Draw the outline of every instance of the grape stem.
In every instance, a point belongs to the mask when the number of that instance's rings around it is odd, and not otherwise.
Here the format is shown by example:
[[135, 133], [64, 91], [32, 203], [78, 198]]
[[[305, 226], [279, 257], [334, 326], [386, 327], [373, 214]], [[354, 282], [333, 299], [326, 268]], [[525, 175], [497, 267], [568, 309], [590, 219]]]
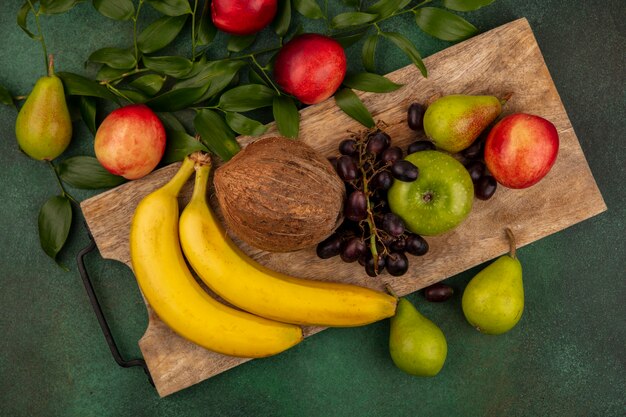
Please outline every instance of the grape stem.
[[363, 140], [359, 140], [359, 168], [362, 174], [363, 192], [366, 198], [367, 216], [366, 220], [370, 231], [369, 241], [370, 239], [370, 251], [373, 257], [375, 274], [378, 274], [379, 269], [378, 266], [378, 260], [377, 240], [382, 243], [382, 239], [379, 236], [374, 217], [372, 205], [370, 198], [371, 194], [368, 187], [368, 178], [367, 173], [364, 167], [364, 160], [365, 144]]

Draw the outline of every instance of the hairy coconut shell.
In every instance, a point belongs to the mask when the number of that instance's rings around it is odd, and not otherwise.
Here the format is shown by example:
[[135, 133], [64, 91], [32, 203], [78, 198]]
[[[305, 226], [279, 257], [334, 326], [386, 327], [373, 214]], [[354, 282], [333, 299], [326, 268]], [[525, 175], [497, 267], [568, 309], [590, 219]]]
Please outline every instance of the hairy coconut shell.
[[330, 235], [341, 224], [345, 190], [345, 186], [327, 159], [311, 148], [301, 142], [280, 137], [272, 137], [259, 140], [249, 145], [215, 172], [214, 181], [216, 193], [227, 227], [238, 237], [252, 246], [268, 251], [283, 252], [298, 250], [318, 243]]

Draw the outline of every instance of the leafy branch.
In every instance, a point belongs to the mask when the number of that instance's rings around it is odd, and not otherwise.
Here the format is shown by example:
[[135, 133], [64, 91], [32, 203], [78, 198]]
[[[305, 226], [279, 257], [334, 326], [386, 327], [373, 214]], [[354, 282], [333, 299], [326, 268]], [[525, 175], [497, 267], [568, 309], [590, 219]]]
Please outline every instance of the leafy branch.
[[[306, 18], [325, 21], [326, 33], [348, 48], [362, 41], [361, 54], [365, 73], [349, 73], [335, 96], [335, 102], [347, 114], [369, 128], [375, 125], [373, 118], [354, 90], [379, 93], [391, 92], [402, 86], [376, 73], [376, 50], [383, 40], [401, 50], [426, 77], [427, 71], [419, 52], [406, 36], [382, 28], [387, 21], [402, 15], [412, 14], [417, 26], [426, 34], [447, 41], [460, 41], [477, 33], [477, 28], [452, 11], [468, 12], [490, 4], [495, 0], [441, 0], [442, 7], [432, 7], [433, 0], [380, 0], [366, 8], [362, 0], [343, 0], [353, 11], [328, 16], [328, 0], [321, 7], [316, 0], [279, 0], [278, 11], [272, 25], [278, 46], [251, 51], [257, 36], [231, 36], [226, 46], [226, 54], [220, 59], [208, 59], [206, 53], [217, 34], [210, 17], [210, 0], [90, 0], [93, 7], [106, 18], [132, 23], [132, 44], [126, 48], [106, 47], [92, 52], [86, 61], [100, 66], [94, 78], [67, 72], [59, 72], [67, 94], [78, 105], [83, 122], [95, 136], [97, 128], [97, 101], [104, 100], [116, 103], [144, 103], [156, 111], [166, 127], [168, 139], [163, 164], [174, 162], [197, 150], [211, 151], [224, 160], [230, 159], [240, 149], [235, 135], [261, 135], [268, 129], [266, 125], [246, 115], [249, 111], [270, 107], [278, 129], [285, 137], [298, 137], [300, 117], [298, 100], [282, 91], [272, 78], [271, 69], [272, 58], [284, 44], [303, 30], [300, 26], [294, 28], [292, 16], [294, 10]], [[61, 192], [41, 207], [39, 218], [40, 241], [45, 252], [54, 259], [65, 244], [72, 220], [71, 203], [78, 203], [67, 191], [66, 184], [75, 188], [96, 189], [117, 186], [126, 180], [108, 172], [92, 156], [74, 156], [56, 164], [49, 162]], [[26, 0], [17, 12], [17, 23], [29, 37], [41, 43], [47, 69], [48, 54], [39, 16], [65, 13], [83, 0]], [[167, 56], [158, 53], [179, 36], [189, 20], [191, 25], [190, 55]], [[197, 134], [191, 136], [178, 119], [178, 112], [194, 111], [193, 127]], [[145, 27], [140, 27], [140, 17], [145, 3], [161, 15]], [[15, 99], [6, 88], [0, 86], [0, 103], [15, 107]], [[31, 12], [38, 32], [34, 33], [27, 26]]]

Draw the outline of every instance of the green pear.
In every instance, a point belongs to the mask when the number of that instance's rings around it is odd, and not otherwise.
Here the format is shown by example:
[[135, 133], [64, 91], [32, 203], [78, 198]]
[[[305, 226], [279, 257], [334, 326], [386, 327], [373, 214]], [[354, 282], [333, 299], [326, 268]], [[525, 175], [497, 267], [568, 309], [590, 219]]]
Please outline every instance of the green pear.
[[431, 321], [425, 317], [405, 298], [400, 298], [395, 316], [391, 318], [389, 348], [391, 357], [396, 366], [408, 374], [419, 376], [436, 376], [443, 367], [447, 354], [447, 343], [443, 332]]
[[456, 153], [469, 147], [478, 137], [500, 114], [502, 110], [502, 101], [494, 96], [449, 95], [440, 98], [429, 105], [424, 115], [423, 124], [425, 133], [437, 147], [451, 153]]
[[42, 77], [38, 80], [19, 113], [16, 122], [15, 131], [19, 146], [30, 157], [37, 160], [52, 160], [59, 156], [69, 145], [72, 134], [72, 124], [65, 98], [63, 85], [60, 79], [54, 75], [51, 63], [49, 75]]
[[482, 333], [495, 335], [504, 333], [512, 329], [520, 321], [524, 307], [524, 293], [522, 277], [522, 267], [516, 256], [515, 241], [511, 230], [506, 228], [510, 243], [510, 253], [499, 258], [480, 272], [468, 283], [462, 298], [462, 308], [468, 322]]

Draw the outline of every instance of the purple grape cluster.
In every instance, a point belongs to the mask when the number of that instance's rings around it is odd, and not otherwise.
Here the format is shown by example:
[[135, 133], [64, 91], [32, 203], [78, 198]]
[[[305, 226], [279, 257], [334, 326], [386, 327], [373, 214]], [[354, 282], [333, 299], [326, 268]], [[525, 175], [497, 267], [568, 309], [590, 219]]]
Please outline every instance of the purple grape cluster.
[[[386, 270], [391, 276], [401, 276], [408, 271], [409, 261], [406, 254], [421, 256], [428, 252], [429, 246], [424, 238], [407, 230], [402, 219], [390, 211], [387, 201], [387, 192], [395, 180], [408, 182], [416, 180], [419, 174], [418, 168], [410, 162], [403, 160], [404, 153], [402, 149], [396, 146], [391, 146], [391, 137], [380, 128], [353, 135], [339, 144], [339, 157], [329, 158], [339, 176], [346, 184], [348, 195], [344, 208], [345, 220], [335, 233], [317, 245], [317, 255], [324, 260], [338, 255], [345, 263], [358, 262], [365, 270], [368, 275], [374, 277]], [[428, 145], [422, 149], [414, 143], [408, 152], [431, 149]]]

